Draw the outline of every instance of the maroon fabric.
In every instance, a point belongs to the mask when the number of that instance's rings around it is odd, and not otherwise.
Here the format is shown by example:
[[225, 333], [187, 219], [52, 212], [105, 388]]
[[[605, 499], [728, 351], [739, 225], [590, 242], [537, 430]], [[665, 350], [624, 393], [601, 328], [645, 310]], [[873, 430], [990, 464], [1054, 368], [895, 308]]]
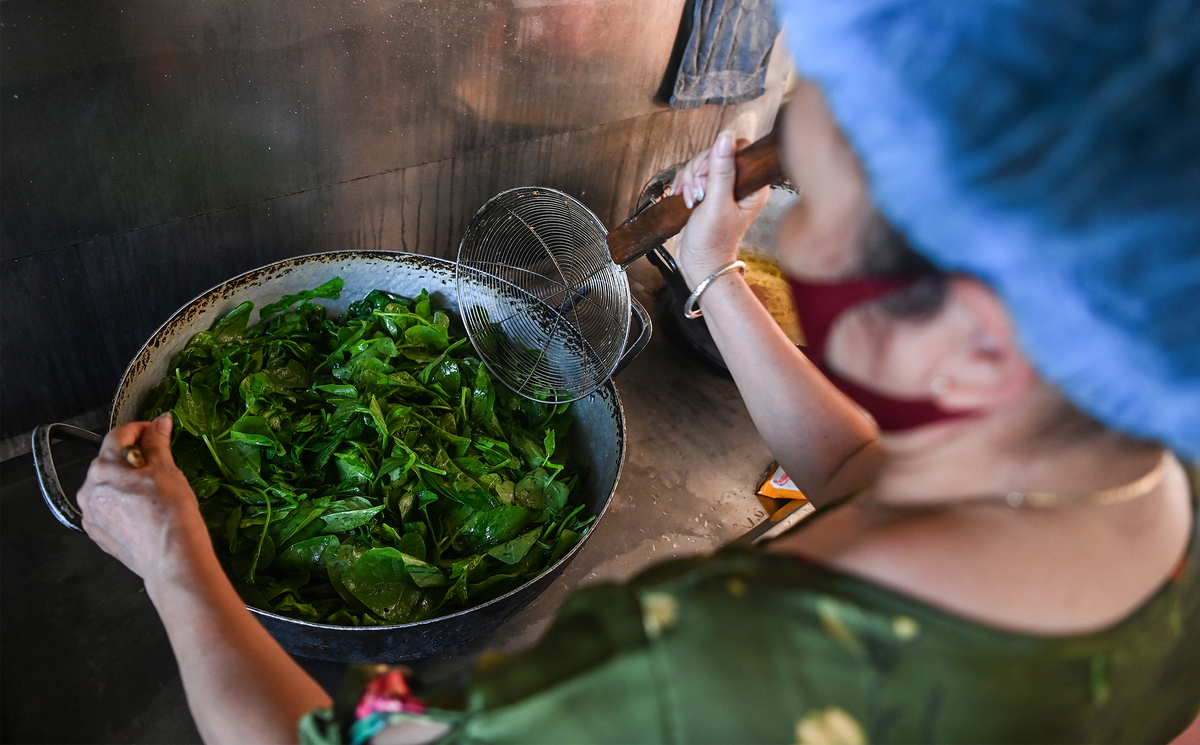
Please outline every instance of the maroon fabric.
[[902, 431], [941, 421], [967, 416], [971, 412], [951, 412], [940, 408], [932, 398], [902, 399], [875, 392], [838, 374], [829, 367], [826, 357], [828, 338], [834, 324], [840, 316], [855, 306], [877, 299], [889, 293], [913, 285], [919, 278], [880, 278], [876, 277], [836, 283], [811, 283], [789, 279], [800, 321], [807, 343], [806, 354], [835, 386], [874, 417], [881, 430], [887, 432]]

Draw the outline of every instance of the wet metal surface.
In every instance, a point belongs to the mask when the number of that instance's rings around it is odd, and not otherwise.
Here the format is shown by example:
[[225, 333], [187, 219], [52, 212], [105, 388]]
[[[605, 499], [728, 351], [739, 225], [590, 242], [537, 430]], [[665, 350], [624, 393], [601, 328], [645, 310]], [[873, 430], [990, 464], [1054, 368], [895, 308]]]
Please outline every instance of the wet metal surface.
[[6, 209], [28, 211], [26, 218], [5, 228], [5, 256], [22, 255], [47, 245], [60, 245], [384, 173], [538, 137], [612, 123], [662, 109], [650, 101], [665, 71], [683, 5], [682, 0], [652, 3], [623, 0], [481, 2], [477, 0], [322, 3], [298, 5], [284, 0], [203, 0], [183, 5], [153, 0], [95, 3], [10, 0], [4, 4], [4, 144]]
[[658, 170], [706, 147], [720, 128], [733, 123], [749, 138], [768, 128], [782, 91], [782, 73], [768, 79], [768, 94], [744, 105], [675, 112], [654, 99], [667, 69], [685, 0], [645, 3], [634, 0], [391, 0], [298, 5], [277, 0], [203, 0], [182, 5], [154, 0], [91, 3], [74, 0], [7, 0], [0, 9], [4, 32], [0, 37], [0, 292], [5, 362], [0, 439], [105, 405], [125, 364], [164, 317], [206, 288], [271, 261], [332, 249], [399, 250], [451, 257], [472, 213], [504, 188], [539, 184], [572, 193], [612, 227], [630, 214], [637, 191]]

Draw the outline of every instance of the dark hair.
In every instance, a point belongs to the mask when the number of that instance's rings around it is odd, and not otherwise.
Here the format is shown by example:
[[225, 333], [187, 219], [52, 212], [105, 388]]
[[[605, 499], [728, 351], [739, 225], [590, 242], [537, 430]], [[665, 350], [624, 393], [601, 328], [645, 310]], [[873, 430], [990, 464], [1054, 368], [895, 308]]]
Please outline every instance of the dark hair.
[[878, 211], [872, 209], [861, 229], [862, 260], [861, 271], [866, 276], [917, 277], [918, 281], [911, 286], [890, 294], [881, 300], [883, 309], [892, 316], [908, 319], [926, 318], [937, 312], [944, 302], [947, 290], [947, 275], [912, 248], [904, 236]]

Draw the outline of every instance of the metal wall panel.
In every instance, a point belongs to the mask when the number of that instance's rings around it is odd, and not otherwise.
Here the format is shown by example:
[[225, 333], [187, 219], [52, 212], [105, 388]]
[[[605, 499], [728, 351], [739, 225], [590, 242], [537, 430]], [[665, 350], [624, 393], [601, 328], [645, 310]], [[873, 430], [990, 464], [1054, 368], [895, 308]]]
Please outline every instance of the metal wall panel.
[[153, 329], [183, 302], [232, 275], [290, 256], [340, 248], [394, 249], [451, 256], [471, 214], [494, 193], [513, 186], [541, 183], [579, 196], [611, 226], [626, 216], [639, 189], [655, 172], [706, 145], [719, 128], [733, 121], [751, 137], [769, 127], [783, 87], [780, 74], [773, 76], [768, 95], [739, 107], [673, 112], [653, 99], [668, 63], [685, 0], [349, 1], [302, 6], [289, 2], [125, 0], [111, 3], [9, 0], [0, 5], [0, 156], [0, 311], [3, 351], [0, 438], [106, 404], [124, 365]]

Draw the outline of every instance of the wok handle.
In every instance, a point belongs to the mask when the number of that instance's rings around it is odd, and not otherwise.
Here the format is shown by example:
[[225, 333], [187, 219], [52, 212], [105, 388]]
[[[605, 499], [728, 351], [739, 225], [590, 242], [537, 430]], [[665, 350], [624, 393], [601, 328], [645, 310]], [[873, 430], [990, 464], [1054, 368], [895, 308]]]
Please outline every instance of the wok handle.
[[[649, 206], [607, 234], [607, 243], [612, 260], [619, 265], [627, 264], [652, 250], [677, 233], [686, 225], [692, 210], [685, 205], [682, 194], [675, 194]], [[734, 188], [734, 199], [741, 200], [761, 188], [782, 179], [782, 173], [777, 132], [773, 132], [738, 152], [735, 157], [737, 173]]]
[[638, 326], [637, 336], [631, 341], [627, 341], [626, 347], [613, 371], [612, 376], [617, 376], [648, 344], [652, 335], [653, 327], [648, 313], [638, 300], [631, 295], [631, 319], [637, 322]]
[[69, 439], [99, 446], [103, 440], [102, 436], [80, 428], [61, 423], [54, 423], [39, 426], [33, 431], [31, 447], [38, 484], [48, 507], [57, 520], [65, 526], [82, 532], [82, 516], [78, 507], [68, 498], [63, 489], [54, 464], [51, 444], [53, 439]]

